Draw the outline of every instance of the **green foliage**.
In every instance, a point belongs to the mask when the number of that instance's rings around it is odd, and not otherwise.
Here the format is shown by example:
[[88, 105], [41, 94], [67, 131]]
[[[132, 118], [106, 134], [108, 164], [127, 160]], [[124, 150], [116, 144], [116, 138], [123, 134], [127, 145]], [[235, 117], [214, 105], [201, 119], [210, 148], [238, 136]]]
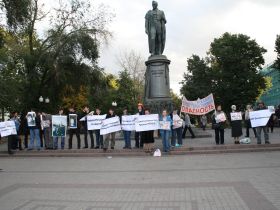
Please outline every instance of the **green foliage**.
[[[106, 80], [102, 70], [96, 65], [99, 54], [99, 47], [102, 41], [106, 41], [110, 36], [110, 32], [106, 29], [107, 23], [111, 21], [111, 16], [104, 7], [95, 8], [86, 1], [80, 0], [68, 1], [59, 1], [59, 7], [50, 11], [53, 15], [51, 16], [44, 12], [42, 6], [38, 4], [38, 0], [19, 0], [15, 1], [3, 1], [2, 11], [7, 15], [6, 21], [9, 28], [1, 28], [0, 33], [0, 60], [1, 68], [0, 77], [7, 79], [0, 85], [9, 90], [12, 83], [9, 79], [13, 78], [17, 84], [13, 87], [21, 87], [15, 89], [14, 97], [19, 96], [18, 99], [20, 105], [20, 109], [25, 110], [31, 107], [38, 108], [41, 106], [38, 101], [39, 96], [49, 97], [51, 101], [49, 111], [57, 110], [57, 107], [63, 104], [63, 98], [64, 90], [70, 87], [74, 90], [69, 94], [76, 95], [82, 85], [90, 94], [99, 96], [93, 92], [106, 86]], [[47, 20], [51, 22], [50, 28], [39, 38], [36, 32], [36, 25], [43, 20]], [[1, 107], [10, 108], [9, 99], [1, 100]], [[94, 102], [89, 95], [89, 102]], [[14, 76], [7, 77], [12, 72]], [[66, 96], [70, 98], [73, 96]]]
[[225, 33], [219, 38], [214, 39], [214, 40], [211, 44], [207, 59], [201, 59], [197, 56], [192, 56], [188, 61], [188, 69], [190, 73], [184, 75], [183, 86], [180, 92], [191, 99], [195, 99], [198, 97], [203, 97], [207, 95], [211, 92], [214, 94], [216, 104], [221, 104], [226, 111], [229, 111], [232, 104], [236, 104], [239, 108], [243, 107], [248, 103], [253, 103], [260, 94], [266, 87], [265, 79], [258, 73], [264, 63], [263, 54], [267, 51], [258, 45], [255, 40], [250, 39], [248, 36], [240, 34], [233, 34]]
[[209, 90], [211, 90], [211, 70], [208, 66], [206, 60], [196, 55], [192, 55], [187, 61], [188, 65], [187, 68], [188, 69], [187, 73], [184, 73], [184, 80], [180, 83], [183, 85], [181, 89], [181, 93], [188, 99], [191, 100], [195, 100], [206, 96], [209, 94]]
[[275, 43], [275, 52], [277, 53], [277, 57], [276, 64], [278, 69], [280, 69], [280, 35], [277, 35], [277, 37]]

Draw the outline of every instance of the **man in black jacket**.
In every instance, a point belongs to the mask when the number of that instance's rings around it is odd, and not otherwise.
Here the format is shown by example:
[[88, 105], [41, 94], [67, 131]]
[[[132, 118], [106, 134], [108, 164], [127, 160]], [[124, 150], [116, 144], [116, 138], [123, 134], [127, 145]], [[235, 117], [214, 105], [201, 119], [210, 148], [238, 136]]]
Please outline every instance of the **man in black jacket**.
[[[143, 148], [143, 141], [141, 137], [141, 132], [135, 132], [135, 148]], [[136, 114], [140, 115], [144, 115], [144, 111], [143, 104], [139, 103], [138, 106], [138, 113]]]
[[[69, 121], [69, 142], [68, 149], [72, 149], [72, 142], [73, 134], [76, 134], [77, 140], [77, 147], [79, 150], [81, 146], [80, 133], [80, 126], [79, 122], [80, 118], [78, 114], [75, 111], [74, 107], [70, 107], [69, 109], [69, 113], [68, 117]], [[77, 121], [73, 123], [76, 123], [76, 127], [72, 127], [71, 129], [71, 122], [70, 115], [72, 114], [77, 116], [76, 120]]]

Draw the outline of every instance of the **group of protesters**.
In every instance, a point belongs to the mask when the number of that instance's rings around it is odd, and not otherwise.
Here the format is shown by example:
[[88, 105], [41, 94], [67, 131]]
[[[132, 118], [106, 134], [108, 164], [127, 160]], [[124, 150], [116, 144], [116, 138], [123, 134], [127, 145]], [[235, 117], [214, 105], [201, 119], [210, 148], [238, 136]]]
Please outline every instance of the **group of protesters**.
[[[65, 136], [57, 137], [52, 135], [52, 130], [51, 125], [52, 115], [42, 112], [37, 112], [35, 118], [35, 122], [33, 126], [28, 126], [27, 120], [27, 116], [21, 116], [21, 121], [17, 112], [12, 112], [10, 119], [15, 122], [16, 129], [18, 134], [8, 136], [8, 152], [13, 155], [13, 150], [18, 149], [23, 150], [22, 141], [19, 134], [20, 128], [24, 136], [24, 149], [31, 150], [51, 149], [55, 150], [59, 148], [63, 150], [65, 147]], [[87, 124], [87, 120], [79, 121], [83, 118], [85, 118], [89, 115], [101, 115], [101, 109], [97, 108], [92, 112], [87, 104], [85, 105], [80, 113], [75, 110], [74, 105], [68, 108], [68, 115], [72, 114], [77, 115], [77, 128], [68, 129], [69, 138], [68, 141], [68, 149], [72, 149], [72, 143], [73, 135], [76, 135], [77, 143], [77, 149], [81, 149], [81, 134], [84, 135], [84, 148], [97, 149], [101, 149], [105, 152], [109, 149], [114, 150], [115, 146], [116, 132], [103, 135], [100, 134], [100, 130], [88, 130]], [[196, 138], [192, 128], [192, 124], [189, 114], [182, 115], [176, 107], [170, 114], [164, 109], [160, 115], [159, 121], [168, 121], [170, 124], [170, 129], [159, 129], [158, 133], [162, 139], [163, 151], [168, 153], [172, 147], [179, 147], [183, 145], [183, 138], [185, 138], [187, 130], [191, 133], [191, 138]], [[217, 145], [224, 144], [224, 130], [228, 120], [219, 104], [212, 116], [212, 127], [215, 131], [215, 140]], [[142, 148], [145, 152], [150, 153], [154, 152], [154, 136], [155, 132], [153, 130], [149, 131], [143, 131], [139, 132], [135, 131], [135, 142], [134, 149]], [[254, 134], [257, 139], [257, 143], [261, 145], [261, 132], [264, 132], [265, 143], [269, 144], [268, 130], [266, 126], [252, 128], [249, 117], [249, 112], [254, 110], [251, 105], [247, 105], [244, 115], [246, 130], [246, 137], [249, 137], [249, 130], [253, 129]], [[235, 121], [231, 121], [232, 136], [235, 144], [239, 144], [239, 139], [242, 135], [242, 122], [239, 120]], [[123, 149], [132, 149], [131, 140], [132, 131], [123, 130], [124, 144]], [[139, 103], [136, 115], [147, 115], [151, 114], [149, 108], [144, 108], [143, 104]], [[206, 115], [202, 115], [200, 119], [202, 129], [205, 130], [208, 121]], [[106, 119], [115, 117], [114, 107], [111, 107], [106, 115]], [[255, 110], [267, 109], [262, 101]], [[56, 115], [65, 115], [63, 107], [59, 109]], [[124, 108], [122, 116], [130, 115], [127, 108]], [[224, 120], [217, 120], [217, 115], [224, 114]], [[237, 111], [236, 106], [232, 104], [232, 113]], [[28, 134], [30, 134], [30, 139], [28, 142]], [[90, 138], [90, 145], [88, 141], [88, 135]], [[273, 126], [270, 131], [273, 132]], [[34, 112], [34, 109], [29, 110]], [[60, 146], [58, 143], [60, 139]]]
[[[217, 145], [221, 144], [222, 146], [224, 143], [224, 130], [227, 124], [230, 124], [231, 128], [231, 134], [234, 140], [234, 144], [240, 144], [240, 138], [243, 134], [242, 127], [242, 119], [244, 119], [244, 123], [246, 128], [245, 140], [250, 138], [250, 129], [252, 129], [254, 133], [254, 136], [257, 140], [257, 144], [262, 144], [262, 131], [264, 134], [264, 144], [270, 144], [269, 137], [269, 127], [272, 133], [275, 124], [279, 124], [280, 116], [280, 104], [275, 112], [271, 114], [267, 124], [263, 126], [253, 127], [252, 126], [250, 118], [250, 112], [269, 109], [265, 106], [264, 102], [260, 101], [254, 109], [251, 105], [247, 105], [245, 112], [243, 112], [242, 118], [238, 120], [231, 120], [233, 119], [228, 120], [225, 113], [222, 110], [221, 105], [218, 105], [212, 117], [212, 127], [215, 131], [215, 140]], [[231, 113], [238, 113], [236, 105], [231, 105]], [[222, 120], [217, 120], [217, 116], [221, 114], [226, 117]]]
[[[65, 140], [66, 136], [57, 137], [52, 135], [52, 130], [51, 125], [52, 115], [42, 112], [35, 112], [35, 109], [31, 109], [30, 112], [36, 113], [34, 120], [35, 122], [33, 126], [29, 126], [27, 122], [27, 115], [19, 116], [18, 112], [11, 113], [10, 120], [15, 122], [17, 133], [17, 135], [12, 135], [8, 136], [8, 153], [13, 154], [15, 149], [24, 150], [22, 149], [32, 150], [37, 149], [38, 151], [42, 149], [65, 149]], [[64, 109], [60, 107], [56, 115], [77, 115], [77, 127], [68, 129], [69, 138], [68, 139], [68, 149], [72, 149], [73, 136], [76, 135], [77, 145], [77, 149], [81, 149], [81, 133], [84, 137], [84, 149], [88, 148], [93, 149], [102, 149], [105, 153], [108, 149], [115, 150], [116, 131], [105, 135], [101, 135], [99, 130], [88, 130], [87, 125], [87, 120], [79, 121], [89, 115], [101, 115], [101, 109], [97, 108], [92, 112], [87, 104], [82, 108], [82, 113], [77, 112], [73, 106], [69, 107], [67, 113], [64, 113]], [[182, 138], [185, 138], [185, 135], [188, 128], [191, 133], [193, 138], [195, 137], [191, 128], [190, 116], [186, 115], [185, 126], [183, 130], [183, 120], [179, 115], [178, 110], [174, 109], [170, 114], [165, 110], [163, 110], [159, 118], [160, 121], [170, 121], [170, 130], [159, 130], [159, 133], [162, 139], [163, 148], [164, 152], [169, 152], [171, 147], [180, 147], [183, 143]], [[135, 130], [135, 142], [134, 149], [143, 148], [145, 152], [150, 153], [154, 152], [154, 131], [148, 131], [136, 132]], [[131, 136], [132, 132], [130, 131], [123, 130], [124, 144], [123, 149], [132, 149], [131, 140]], [[139, 103], [137, 108], [138, 108], [136, 115], [147, 115], [151, 114], [149, 108], [144, 108], [143, 104]], [[114, 109], [116, 107], [111, 107], [106, 115], [106, 119], [112, 118], [116, 116]], [[122, 116], [130, 115], [127, 108], [124, 108]], [[20, 137], [19, 133], [23, 133], [24, 141]], [[90, 139], [90, 144], [88, 141], [88, 135]], [[30, 139], [28, 141], [28, 135], [30, 135]]]

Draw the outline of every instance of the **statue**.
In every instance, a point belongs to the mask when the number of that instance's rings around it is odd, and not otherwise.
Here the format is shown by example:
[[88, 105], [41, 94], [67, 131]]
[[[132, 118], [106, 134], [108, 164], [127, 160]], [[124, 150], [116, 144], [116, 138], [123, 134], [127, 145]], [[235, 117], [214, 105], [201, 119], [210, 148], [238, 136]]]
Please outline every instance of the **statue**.
[[162, 54], [164, 50], [166, 37], [166, 30], [165, 25], [167, 21], [166, 20], [164, 12], [160, 10], [158, 10], [158, 3], [155, 1], [152, 2], [153, 10], [149, 10], [146, 14], [145, 19], [145, 31], [148, 36], [149, 44], [149, 52], [153, 55], [162, 55]]

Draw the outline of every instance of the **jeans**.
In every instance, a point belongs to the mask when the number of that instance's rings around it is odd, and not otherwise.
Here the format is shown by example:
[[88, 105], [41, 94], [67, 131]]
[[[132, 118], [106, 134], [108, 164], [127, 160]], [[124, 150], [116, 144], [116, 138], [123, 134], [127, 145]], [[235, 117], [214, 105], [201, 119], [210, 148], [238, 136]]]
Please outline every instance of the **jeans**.
[[131, 140], [130, 135], [131, 137], [131, 131], [123, 131], [125, 143], [125, 147], [127, 148], [131, 148]]
[[216, 144], [224, 144], [224, 129], [216, 128], [215, 131], [215, 138]]
[[36, 143], [37, 149], [40, 149], [41, 147], [40, 131], [39, 129], [38, 129], [30, 129], [30, 140], [29, 149], [33, 149], [34, 145], [34, 138], [36, 139]]
[[99, 146], [103, 147], [103, 137], [104, 136], [100, 135], [100, 130], [95, 130], [96, 142], [97, 147], [101, 147]]
[[[58, 138], [60, 137], [53, 137], [54, 145], [54, 149], [57, 149], [58, 147]], [[64, 149], [65, 141], [65, 137], [61, 137], [61, 149]]]
[[177, 143], [180, 145], [184, 144], [182, 142], [182, 127], [178, 127], [180, 128], [172, 129], [172, 136], [171, 145], [174, 146], [176, 145], [176, 137], [177, 139]]
[[263, 129], [264, 132], [264, 136], [265, 142], [269, 142], [268, 129], [266, 126], [260, 126], [262, 127], [257, 127], [257, 143], [260, 144], [261, 142], [261, 133]]
[[165, 130], [161, 132], [162, 141], [163, 147], [164, 152], [169, 152], [170, 150], [170, 145], [169, 140], [170, 134], [169, 136], [170, 131]]

